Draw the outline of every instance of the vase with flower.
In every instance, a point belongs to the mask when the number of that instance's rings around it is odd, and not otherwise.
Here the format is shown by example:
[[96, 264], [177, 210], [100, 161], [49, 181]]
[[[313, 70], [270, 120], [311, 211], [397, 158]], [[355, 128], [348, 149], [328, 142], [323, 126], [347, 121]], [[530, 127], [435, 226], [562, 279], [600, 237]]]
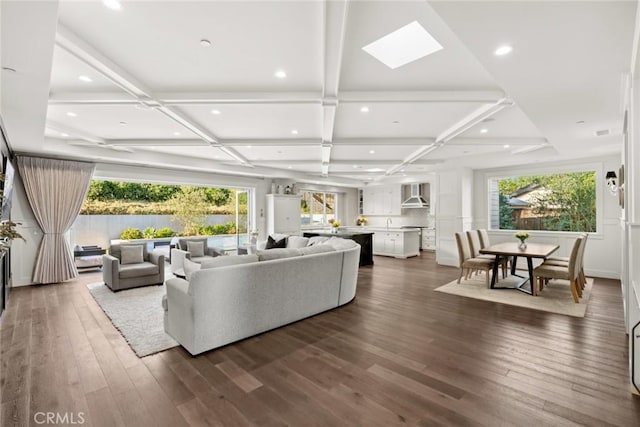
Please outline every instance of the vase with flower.
[[330, 221], [332, 228], [332, 233], [338, 233], [338, 230], [341, 225], [342, 224], [338, 221], [334, 220], [332, 221]]
[[530, 237], [529, 233], [525, 232], [519, 232], [515, 234], [515, 237], [520, 240], [519, 248], [523, 250], [527, 248], [526, 240]]
[[360, 226], [364, 226], [368, 223], [368, 219], [365, 217], [361, 217], [363, 216], [356, 218], [356, 225]]

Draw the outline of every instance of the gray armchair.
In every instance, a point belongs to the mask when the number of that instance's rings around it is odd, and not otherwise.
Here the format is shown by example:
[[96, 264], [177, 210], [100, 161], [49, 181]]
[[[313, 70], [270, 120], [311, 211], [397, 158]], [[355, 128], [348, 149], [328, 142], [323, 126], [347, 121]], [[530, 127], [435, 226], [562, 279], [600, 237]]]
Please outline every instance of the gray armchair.
[[152, 285], [163, 285], [164, 281], [164, 266], [165, 256], [157, 253], [149, 253], [145, 243], [131, 243], [133, 244], [112, 245], [110, 249], [110, 254], [103, 256], [103, 279], [105, 283], [112, 291], [116, 291], [138, 287]]
[[171, 249], [171, 272], [174, 273], [183, 274], [184, 259], [188, 259], [199, 264], [208, 259], [224, 255], [224, 251], [222, 249], [208, 246], [208, 237], [191, 237], [189, 238], [179, 238], [177, 242], [177, 248]]

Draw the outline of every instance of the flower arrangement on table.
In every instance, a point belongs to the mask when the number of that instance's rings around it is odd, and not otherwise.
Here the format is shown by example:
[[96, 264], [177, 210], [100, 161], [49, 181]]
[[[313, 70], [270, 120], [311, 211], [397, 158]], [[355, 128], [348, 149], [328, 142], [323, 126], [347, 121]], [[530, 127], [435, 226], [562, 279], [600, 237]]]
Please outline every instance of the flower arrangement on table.
[[526, 241], [530, 236], [530, 234], [526, 232], [519, 232], [514, 234], [515, 237], [520, 240], [520, 247], [522, 248], [526, 248]]
[[368, 219], [365, 217], [358, 217], [356, 220], [356, 225], [360, 226], [362, 225], [366, 225], [368, 223]]
[[341, 226], [341, 223], [339, 221], [335, 221], [335, 219], [331, 224], [334, 229], [336, 229]]

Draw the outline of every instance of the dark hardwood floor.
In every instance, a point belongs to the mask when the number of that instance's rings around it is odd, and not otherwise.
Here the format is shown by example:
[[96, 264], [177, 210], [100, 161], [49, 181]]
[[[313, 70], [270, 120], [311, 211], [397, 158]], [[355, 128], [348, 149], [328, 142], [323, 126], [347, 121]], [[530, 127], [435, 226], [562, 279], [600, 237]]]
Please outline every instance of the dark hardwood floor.
[[141, 359], [137, 358], [83, 285], [100, 280], [100, 273], [85, 273], [77, 280], [63, 284], [12, 289], [8, 308], [0, 321], [0, 426], [41, 425], [42, 413], [66, 414], [68, 424], [82, 420], [86, 426], [235, 426], [254, 425], [331, 426], [335, 425], [502, 426], [565, 425], [616, 426], [640, 426], [640, 399], [630, 394], [627, 354], [619, 281], [596, 279], [586, 318], [573, 318], [433, 292], [436, 287], [456, 278], [459, 270], [435, 265], [433, 254], [425, 253], [420, 257], [404, 260], [376, 257], [374, 266], [361, 268], [356, 300], [343, 307], [193, 358], [180, 347]]

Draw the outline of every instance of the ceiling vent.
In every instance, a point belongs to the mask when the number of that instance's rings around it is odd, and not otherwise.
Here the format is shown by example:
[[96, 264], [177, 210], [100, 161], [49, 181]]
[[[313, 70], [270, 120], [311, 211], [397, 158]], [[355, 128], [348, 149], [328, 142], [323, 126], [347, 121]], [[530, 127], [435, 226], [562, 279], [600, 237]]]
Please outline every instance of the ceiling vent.
[[610, 129], [604, 129], [602, 130], [598, 130], [594, 132], [597, 137], [607, 136], [611, 134], [611, 133]]

